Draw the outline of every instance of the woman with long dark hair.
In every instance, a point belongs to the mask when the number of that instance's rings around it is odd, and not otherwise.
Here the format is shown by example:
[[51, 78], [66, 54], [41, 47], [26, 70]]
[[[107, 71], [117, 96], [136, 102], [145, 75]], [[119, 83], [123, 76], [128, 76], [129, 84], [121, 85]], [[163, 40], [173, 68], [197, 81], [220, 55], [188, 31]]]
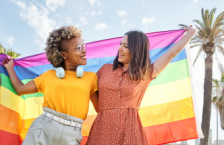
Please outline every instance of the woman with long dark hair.
[[149, 41], [147, 36], [143, 32], [137, 31], [131, 31], [126, 33], [120, 43], [120, 47], [118, 49], [118, 54], [113, 63], [114, 64], [104, 64], [97, 73], [99, 81], [98, 85], [99, 97], [98, 103], [99, 107], [98, 114], [92, 126], [88, 140], [86, 145], [125, 145], [123, 144], [132, 145], [146, 145], [148, 144], [146, 135], [143, 128], [138, 112], [138, 110], [145, 92], [151, 81], [157, 77], [157, 75], [161, 73], [170, 62], [185, 46], [196, 32], [197, 31], [190, 27], [186, 29], [187, 32], [180, 41], [173, 46], [162, 56], [152, 64], [149, 57]]

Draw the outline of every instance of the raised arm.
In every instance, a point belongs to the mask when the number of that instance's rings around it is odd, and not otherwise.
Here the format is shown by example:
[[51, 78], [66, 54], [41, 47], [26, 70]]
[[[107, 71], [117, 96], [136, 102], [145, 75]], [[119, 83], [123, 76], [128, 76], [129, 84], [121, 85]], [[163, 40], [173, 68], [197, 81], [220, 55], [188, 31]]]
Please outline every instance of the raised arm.
[[154, 78], [163, 71], [166, 67], [176, 55], [182, 51], [182, 50], [194, 35], [196, 33], [196, 29], [192, 28], [193, 27], [188, 27], [186, 30], [187, 32], [180, 41], [179, 41], [173, 46], [164, 54], [154, 62], [154, 66], [153, 71], [152, 78]]
[[16, 92], [19, 96], [22, 95], [34, 93], [37, 93], [38, 92], [34, 81], [33, 80], [24, 85], [19, 79], [15, 72], [14, 68], [13, 67], [13, 63], [14, 65], [13, 59], [10, 59], [6, 58], [5, 60], [4, 58], [3, 64], [6, 69], [7, 69], [11, 83]]

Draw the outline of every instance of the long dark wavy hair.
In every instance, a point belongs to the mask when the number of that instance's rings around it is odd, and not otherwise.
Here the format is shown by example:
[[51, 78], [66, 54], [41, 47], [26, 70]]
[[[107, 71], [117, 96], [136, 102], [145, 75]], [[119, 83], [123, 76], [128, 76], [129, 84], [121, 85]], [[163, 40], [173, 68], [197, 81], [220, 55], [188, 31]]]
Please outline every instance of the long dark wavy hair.
[[[124, 34], [128, 36], [128, 48], [130, 52], [131, 58], [127, 71], [129, 75], [131, 81], [136, 81], [148, 79], [150, 76], [148, 75], [151, 75], [152, 69], [151, 61], [149, 57], [149, 40], [145, 33], [144, 33], [140, 31], [130, 31]], [[117, 69], [119, 64], [122, 66], [124, 65], [122, 63], [118, 61], [118, 53], [115, 59], [114, 58], [113, 66], [113, 70]]]

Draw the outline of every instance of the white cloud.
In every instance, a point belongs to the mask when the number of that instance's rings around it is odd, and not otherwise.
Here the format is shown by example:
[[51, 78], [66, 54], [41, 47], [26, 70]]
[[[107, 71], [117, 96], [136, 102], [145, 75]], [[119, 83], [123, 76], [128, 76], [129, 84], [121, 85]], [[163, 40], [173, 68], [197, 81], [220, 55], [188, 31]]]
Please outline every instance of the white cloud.
[[91, 13], [92, 16], [97, 15], [101, 15], [102, 13], [103, 15], [102, 10], [101, 8], [97, 13], [94, 9]]
[[96, 0], [89, 0], [90, 3], [93, 8], [94, 4], [98, 1]]
[[129, 23], [128, 25], [129, 27], [133, 27], [136, 28], [136, 25], [133, 23]]
[[79, 27], [79, 23], [76, 23], [75, 26], [78, 27]]
[[193, 0], [193, 2], [189, 5], [192, 6], [193, 6], [194, 3], [197, 3], [198, 0]]
[[45, 0], [46, 2], [46, 6], [51, 10], [55, 11], [58, 7], [59, 6], [63, 6], [66, 0]]
[[40, 4], [39, 3], [37, 8], [37, 6], [33, 4], [27, 5], [24, 3], [18, 1], [12, 0], [15, 3], [21, 8], [20, 16], [25, 20], [27, 21], [28, 25], [34, 29], [37, 35], [40, 39], [41, 40], [37, 41], [35, 40], [36, 43], [40, 45], [40, 47], [44, 46], [41, 44], [45, 44], [46, 40], [49, 35], [49, 32], [56, 28], [56, 24], [55, 20], [49, 18], [48, 15], [49, 12], [47, 8]]
[[198, 0], [193, 0], [193, 3], [197, 3]]
[[102, 7], [104, 7], [103, 4], [102, 6], [100, 1], [97, 1], [97, 4]]
[[96, 12], [94, 9], [91, 13], [92, 17], [93, 16], [97, 13]]
[[85, 25], [89, 22], [85, 17], [79, 16], [79, 20], [81, 21], [81, 25]]
[[55, 17], [60, 17], [60, 14], [55, 14]]
[[30, 7], [28, 7], [23, 11], [20, 13], [20, 15], [23, 19], [27, 20], [28, 23], [30, 27], [33, 27], [38, 35], [39, 36], [43, 39], [42, 40], [46, 41], [47, 36], [48, 36], [50, 31], [55, 28], [56, 24], [56, 22], [48, 17], [48, 10], [44, 7], [42, 5], [40, 9], [37, 8], [37, 6], [31, 4]]
[[67, 23], [70, 24], [72, 23], [72, 21], [70, 17], [66, 17]]
[[97, 30], [102, 30], [108, 28], [108, 25], [105, 23], [97, 23], [95, 27], [96, 30], [99, 31]]
[[124, 29], [124, 27], [127, 23], [127, 19], [125, 19], [121, 21], [121, 23], [123, 27]]
[[128, 14], [126, 13], [128, 12], [126, 12], [122, 10], [121, 11], [117, 11], [117, 14], [122, 17], [123, 17]]
[[101, 9], [96, 13], [99, 15], [103, 14], [102, 11], [102, 9]]
[[154, 16], [150, 18], [145, 17], [142, 19], [142, 23], [147, 29], [148, 27], [148, 25], [154, 23], [155, 21], [155, 16]]
[[43, 52], [44, 52], [45, 46], [43, 42], [37, 39], [35, 39], [37, 40], [33, 41], [39, 45], [39, 49]]
[[13, 45], [14, 37], [8, 37], [7, 41], [12, 47]]
[[125, 19], [121, 21], [122, 26], [124, 29], [126, 25], [128, 27], [131, 28], [136, 28], [136, 25], [134, 23], [130, 22], [129, 23], [127, 19]]
[[10, 0], [13, 2], [17, 4], [21, 9], [25, 9], [26, 7], [25, 3], [24, 3], [20, 1]]

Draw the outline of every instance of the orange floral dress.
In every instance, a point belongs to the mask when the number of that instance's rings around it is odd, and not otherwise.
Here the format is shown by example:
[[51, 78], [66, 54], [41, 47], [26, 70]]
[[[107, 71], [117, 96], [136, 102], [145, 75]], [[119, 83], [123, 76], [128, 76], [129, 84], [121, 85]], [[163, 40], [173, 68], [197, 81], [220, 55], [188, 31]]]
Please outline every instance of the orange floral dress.
[[113, 65], [111, 64], [105, 64], [97, 73], [99, 81], [98, 85], [99, 95], [99, 105], [100, 111], [97, 116], [92, 126], [87, 143], [87, 145], [147, 145], [148, 143], [147, 138], [138, 113], [138, 109], [140, 105], [145, 92], [150, 83], [152, 79], [151, 78], [143, 81], [130, 81], [127, 71], [123, 71], [122, 67], [119, 66], [116, 70], [112, 71]]

